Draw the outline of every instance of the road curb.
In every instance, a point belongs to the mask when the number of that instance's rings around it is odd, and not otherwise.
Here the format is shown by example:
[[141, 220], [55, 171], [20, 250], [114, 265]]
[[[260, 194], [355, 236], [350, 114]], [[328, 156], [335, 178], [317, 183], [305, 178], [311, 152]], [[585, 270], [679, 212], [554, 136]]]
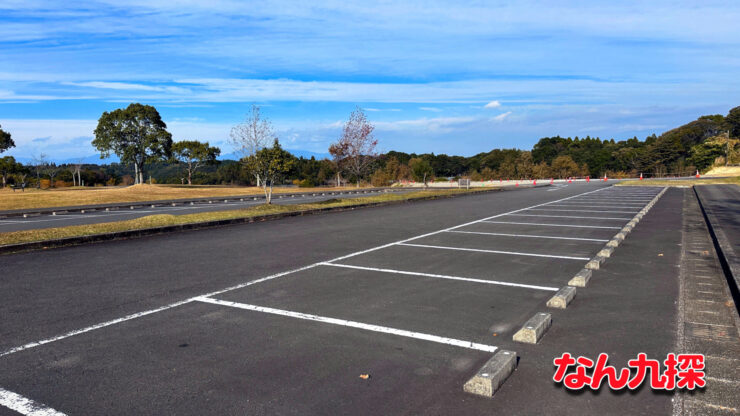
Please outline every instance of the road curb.
[[307, 210], [263, 215], [251, 217], [201, 222], [114, 232], [86, 236], [72, 237], [7, 245], [0, 246], [0, 254], [7, 254], [25, 251], [37, 250], [115, 240], [136, 238], [153, 235], [175, 232], [201, 229], [240, 224], [244, 224], [275, 220], [283, 218], [354, 210], [359, 208], [376, 207], [429, 200], [452, 198], [486, 193], [503, 191], [502, 187], [492, 189], [484, 189], [457, 195], [439, 195], [416, 198], [408, 200], [375, 202], [349, 206], [318, 208]]
[[580, 287], [586, 287], [589, 281], [592, 276], [592, 270], [584, 268], [575, 275], [568, 283], [569, 286]]
[[[89, 212], [100, 209], [111, 210], [115, 208], [122, 209], [132, 209], [174, 204], [213, 203], [217, 201], [229, 202], [230, 201], [238, 201], [242, 202], [246, 199], [265, 199], [264, 195], [256, 194], [248, 194], [244, 195], [190, 198], [157, 200], [100, 204], [38, 208], [11, 210], [6, 210], [0, 211], [0, 217], [4, 217], [8, 218], [15, 217], [43, 215], [50, 215], [54, 212], [68, 211], [69, 212], [79, 212], [83, 210]], [[325, 192], [331, 195], [340, 194], [361, 194], [370, 191], [401, 192], [410, 188], [402, 188], [382, 187], [380, 188], [367, 188], [360, 190], [329, 191]], [[287, 196], [302, 196], [311, 195], [313, 192], [294, 192], [283, 194], [274, 194], [273, 197], [279, 199], [278, 195]], [[456, 188], [440, 188], [440, 190], [449, 189], [458, 189]]]
[[465, 392], [486, 397], [491, 398], [516, 368], [518, 359], [517, 352], [502, 350], [498, 352], [488, 361], [484, 365], [476, 374], [464, 384], [463, 389]]
[[727, 238], [725, 234], [717, 232], [719, 222], [712, 211], [706, 207], [695, 185], [692, 188], [699, 204], [704, 219], [710, 234], [722, 268], [724, 272], [731, 294], [735, 303], [736, 310], [740, 313], [740, 265], [730, 260], [727, 253], [734, 253], [731, 242]]
[[547, 301], [546, 306], [553, 308], [560, 309], [565, 309], [570, 302], [575, 298], [576, 294], [576, 288], [571, 286], [565, 286], [558, 291], [554, 296]]
[[552, 324], [552, 314], [541, 312], [536, 314], [525, 323], [522, 328], [513, 335], [513, 341], [532, 344], [537, 344]]

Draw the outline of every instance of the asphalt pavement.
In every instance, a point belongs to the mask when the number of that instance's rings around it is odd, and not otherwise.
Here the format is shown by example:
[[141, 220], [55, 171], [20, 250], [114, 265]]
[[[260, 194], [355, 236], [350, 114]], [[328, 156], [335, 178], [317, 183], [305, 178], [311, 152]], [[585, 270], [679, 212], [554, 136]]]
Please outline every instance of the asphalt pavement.
[[[642, 351], [659, 358], [674, 347], [681, 236], [681, 208], [685, 189], [668, 190], [565, 310], [548, 309], [544, 303], [592, 258], [621, 227], [660, 193], [661, 187], [615, 188], [601, 181], [469, 196], [165, 235], [3, 256], [0, 299], [0, 413], [14, 405], [23, 412], [23, 403], [51, 414], [367, 414], [670, 414], [672, 397], [643, 389], [628, 393], [605, 390], [573, 393], [552, 381], [552, 359], [566, 351], [592, 356], [607, 351], [618, 366]], [[497, 350], [518, 351], [519, 366], [491, 400], [463, 392], [462, 386]], [[553, 326], [536, 346], [512, 342], [512, 335], [536, 312], [553, 314]]]
[[[60, 213], [39, 215], [19, 216], [0, 218], [0, 232], [8, 232], [68, 226], [93, 224], [128, 220], [146, 216], [163, 214], [174, 215], [182, 215], [207, 212], [236, 210], [264, 204], [264, 197], [246, 197], [239, 200], [216, 198], [204, 199], [198, 202], [188, 203], [177, 202], [171, 203], [159, 203], [143, 205], [136, 203], [133, 208], [125, 207], [110, 209], [92, 207], [83, 211], [67, 212], [64, 206], [57, 209]], [[335, 199], [366, 197], [384, 194], [384, 190], [375, 189], [362, 191], [323, 192], [285, 195], [273, 194], [273, 204], [289, 204], [312, 203]], [[394, 189], [394, 193], [406, 193], [410, 190], [398, 191]]]
[[707, 185], [695, 187], [696, 194], [699, 198], [712, 230], [728, 280], [731, 284], [732, 293], [736, 301], [740, 306], [740, 185]]

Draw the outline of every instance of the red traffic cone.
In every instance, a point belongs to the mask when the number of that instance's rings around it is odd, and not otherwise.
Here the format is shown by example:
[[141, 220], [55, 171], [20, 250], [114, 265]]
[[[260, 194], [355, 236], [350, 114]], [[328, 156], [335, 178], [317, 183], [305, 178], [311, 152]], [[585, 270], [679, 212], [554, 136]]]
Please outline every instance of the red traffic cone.
[[536, 186], [536, 180], [533, 180], [533, 185]]
[[698, 178], [700, 177], [699, 171], [697, 169], [695, 177]]
[[590, 176], [588, 176], [587, 175], [586, 180], [587, 183], [590, 182]]
[[641, 172], [640, 175], [639, 180], [643, 180], [643, 175]]

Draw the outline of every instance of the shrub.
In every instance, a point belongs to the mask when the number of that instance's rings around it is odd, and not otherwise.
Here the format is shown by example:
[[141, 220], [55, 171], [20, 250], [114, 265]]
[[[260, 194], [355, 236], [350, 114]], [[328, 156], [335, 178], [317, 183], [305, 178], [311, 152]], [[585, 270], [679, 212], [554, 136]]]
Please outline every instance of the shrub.
[[303, 179], [305, 180], [301, 180], [298, 184], [298, 186], [302, 188], [307, 188], [314, 187], [317, 185], [316, 184], [313, 180], [309, 179]]

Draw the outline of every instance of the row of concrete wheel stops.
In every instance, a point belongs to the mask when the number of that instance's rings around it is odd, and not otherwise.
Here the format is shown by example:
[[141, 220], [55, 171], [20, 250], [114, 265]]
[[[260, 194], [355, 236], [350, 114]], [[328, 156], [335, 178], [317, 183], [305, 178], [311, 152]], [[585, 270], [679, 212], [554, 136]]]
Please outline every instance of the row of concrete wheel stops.
[[[555, 309], [565, 309], [572, 302], [576, 295], [576, 288], [585, 288], [596, 270], [607, 260], [646, 214], [657, 202], [668, 188], [664, 188], [646, 205], [610, 240], [606, 244], [569, 282], [547, 301], [546, 306]], [[464, 391], [491, 398], [517, 367], [518, 357], [516, 352], [508, 350], [499, 350], [493, 356], [473, 377], [464, 384]], [[552, 315], [548, 312], [538, 312], [523, 325], [521, 329], [513, 335], [513, 341], [530, 344], [537, 344], [552, 324]]]

